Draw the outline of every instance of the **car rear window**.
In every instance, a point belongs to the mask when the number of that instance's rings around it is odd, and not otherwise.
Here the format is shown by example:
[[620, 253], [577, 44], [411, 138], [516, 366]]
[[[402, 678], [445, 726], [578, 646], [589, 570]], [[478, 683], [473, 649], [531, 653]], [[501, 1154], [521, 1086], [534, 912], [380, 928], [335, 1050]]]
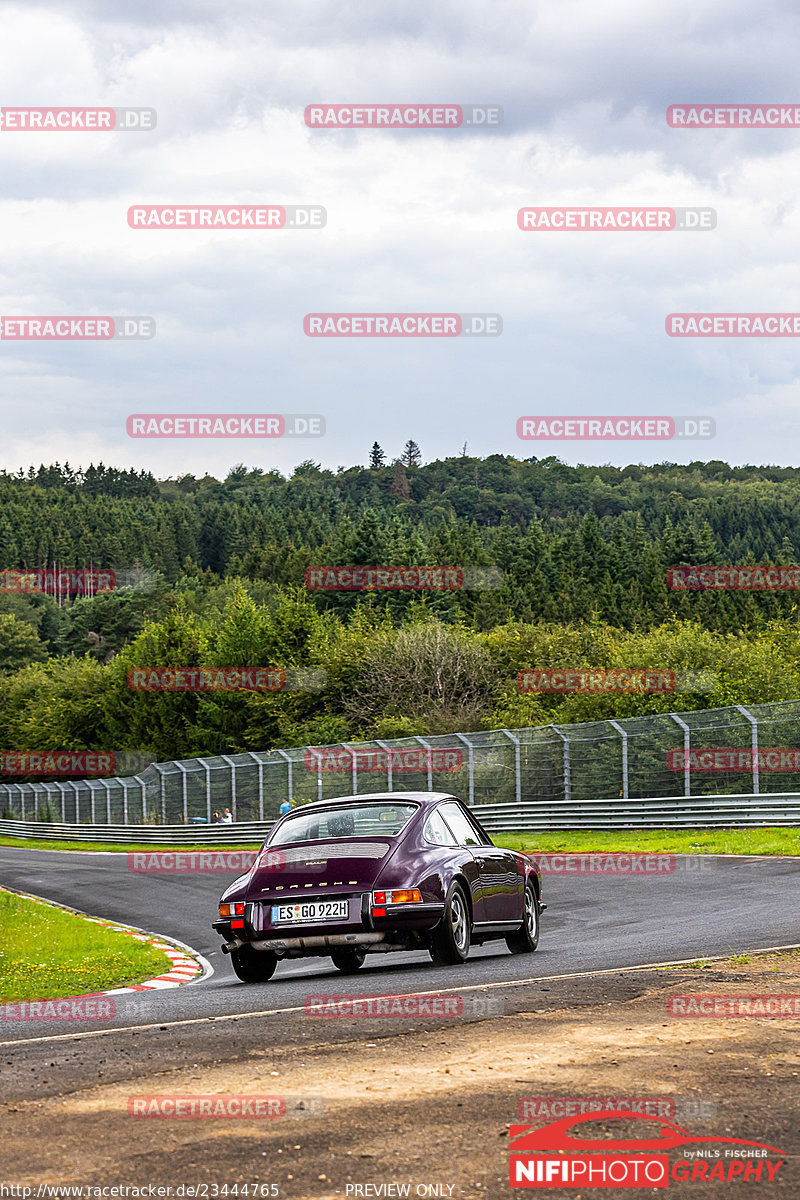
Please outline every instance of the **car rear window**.
[[366, 836], [397, 836], [417, 810], [417, 806], [412, 804], [378, 802], [307, 811], [294, 814], [279, 827], [268, 840], [267, 845], [272, 846], [282, 844]]

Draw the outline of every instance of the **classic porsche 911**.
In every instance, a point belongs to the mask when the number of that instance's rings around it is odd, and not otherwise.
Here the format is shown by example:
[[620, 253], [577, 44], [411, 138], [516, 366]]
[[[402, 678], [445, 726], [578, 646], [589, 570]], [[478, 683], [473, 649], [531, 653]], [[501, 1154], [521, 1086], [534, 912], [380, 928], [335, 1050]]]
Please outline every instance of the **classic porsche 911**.
[[367, 953], [428, 950], [435, 964], [456, 964], [465, 962], [471, 946], [502, 938], [514, 955], [536, 950], [542, 905], [540, 872], [533, 859], [514, 851], [497, 847], [468, 808], [450, 794], [428, 792], [397, 792], [328, 799], [290, 811], [273, 828], [250, 871], [233, 882], [222, 895], [214, 928], [224, 939], [223, 951], [229, 954], [237, 977], [246, 982], [269, 981], [280, 959], [328, 955], [341, 973], [354, 973], [363, 963]]

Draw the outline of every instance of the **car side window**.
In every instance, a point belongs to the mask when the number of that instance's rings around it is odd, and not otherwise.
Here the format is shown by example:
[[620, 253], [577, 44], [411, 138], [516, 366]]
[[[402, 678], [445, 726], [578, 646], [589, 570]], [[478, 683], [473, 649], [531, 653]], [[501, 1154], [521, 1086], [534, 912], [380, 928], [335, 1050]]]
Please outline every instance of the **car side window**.
[[494, 847], [495, 844], [492, 840], [480, 827], [470, 813], [467, 813], [467, 818], [472, 826], [479, 839], [479, 845], [486, 847]]
[[457, 840], [457, 844], [463, 846], [482, 846], [485, 842], [466, 815], [457, 804], [449, 803], [443, 805], [441, 809], [442, 814]]
[[437, 809], [428, 818], [423, 829], [423, 837], [431, 844], [439, 846], [454, 846], [458, 844], [456, 840], [442, 817], [441, 812]]

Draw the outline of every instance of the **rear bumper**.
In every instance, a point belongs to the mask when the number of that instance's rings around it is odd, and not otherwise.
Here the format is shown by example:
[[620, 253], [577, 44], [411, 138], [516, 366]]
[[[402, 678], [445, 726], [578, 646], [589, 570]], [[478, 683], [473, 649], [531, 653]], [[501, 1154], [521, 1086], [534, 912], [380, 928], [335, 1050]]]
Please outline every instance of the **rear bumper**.
[[382, 943], [396, 943], [417, 934], [425, 935], [439, 924], [444, 914], [444, 904], [435, 902], [387, 905], [384, 916], [372, 916], [371, 893], [351, 897], [350, 919], [322, 924], [305, 923], [272, 925], [269, 914], [270, 904], [261, 902], [246, 902], [243, 927], [234, 929], [230, 920], [218, 920], [212, 927], [226, 940], [222, 950], [227, 953], [246, 944], [257, 950], [317, 954], [326, 947], [355, 945], [378, 949]]

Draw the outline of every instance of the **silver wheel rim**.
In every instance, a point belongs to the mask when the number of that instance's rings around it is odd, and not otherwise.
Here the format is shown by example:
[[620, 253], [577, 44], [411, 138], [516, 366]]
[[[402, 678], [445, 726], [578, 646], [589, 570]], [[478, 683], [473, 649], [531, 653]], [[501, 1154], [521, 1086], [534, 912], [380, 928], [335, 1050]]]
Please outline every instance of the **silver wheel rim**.
[[536, 902], [532, 891], [528, 887], [525, 894], [525, 922], [528, 934], [531, 940], [535, 938], [537, 930], [538, 915]]
[[461, 897], [459, 893], [455, 893], [451, 900], [451, 920], [453, 936], [456, 945], [459, 951], [463, 951], [466, 945], [468, 932], [465, 907]]

